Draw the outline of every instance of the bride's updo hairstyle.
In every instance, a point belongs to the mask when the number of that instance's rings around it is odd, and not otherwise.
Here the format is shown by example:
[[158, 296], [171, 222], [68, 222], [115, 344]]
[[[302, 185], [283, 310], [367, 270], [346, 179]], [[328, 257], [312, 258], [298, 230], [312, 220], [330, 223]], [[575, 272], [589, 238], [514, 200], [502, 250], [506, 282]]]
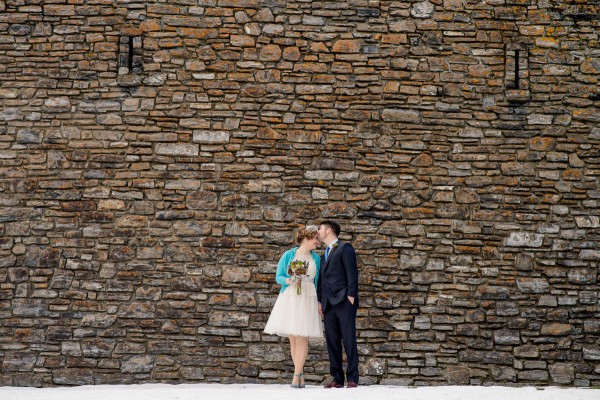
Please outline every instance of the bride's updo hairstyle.
[[316, 238], [318, 235], [318, 226], [314, 225], [308, 225], [306, 226], [302, 226], [297, 229], [294, 239], [296, 244], [300, 245], [304, 239], [306, 239], [310, 240]]

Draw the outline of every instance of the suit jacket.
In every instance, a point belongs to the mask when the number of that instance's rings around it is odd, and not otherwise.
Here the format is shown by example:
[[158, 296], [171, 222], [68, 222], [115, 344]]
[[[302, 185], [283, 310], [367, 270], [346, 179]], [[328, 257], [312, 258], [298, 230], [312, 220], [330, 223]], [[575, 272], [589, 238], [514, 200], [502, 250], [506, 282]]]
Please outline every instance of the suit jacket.
[[358, 274], [356, 253], [352, 245], [348, 243], [340, 241], [337, 247], [330, 251], [329, 257], [326, 262], [324, 255], [321, 259], [320, 278], [317, 283], [317, 292], [318, 300], [321, 304], [324, 312], [331, 305], [335, 305], [347, 300], [347, 295], [355, 298], [354, 306], [358, 307]]

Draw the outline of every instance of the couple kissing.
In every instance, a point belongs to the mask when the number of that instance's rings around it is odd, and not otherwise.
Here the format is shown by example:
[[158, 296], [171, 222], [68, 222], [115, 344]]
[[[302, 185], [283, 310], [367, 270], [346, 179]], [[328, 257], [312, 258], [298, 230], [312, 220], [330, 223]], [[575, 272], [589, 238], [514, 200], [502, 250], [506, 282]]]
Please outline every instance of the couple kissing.
[[[342, 388], [346, 381], [349, 388], [357, 387], [359, 378], [356, 333], [356, 316], [359, 303], [358, 294], [358, 274], [356, 253], [351, 244], [338, 240], [341, 230], [339, 223], [332, 221], [323, 221], [319, 226], [309, 225], [299, 228], [294, 237], [295, 247], [284, 252], [278, 263], [275, 281], [282, 286], [264, 330], [265, 333], [289, 338], [291, 356], [294, 366], [294, 372], [291, 387], [296, 388], [305, 388], [305, 382], [303, 368], [308, 355], [308, 338], [326, 338], [330, 367], [330, 373], [333, 379], [325, 388]], [[347, 365], [345, 374], [342, 365], [342, 344], [346, 354]], [[322, 254], [315, 252], [322, 241], [326, 247]]]

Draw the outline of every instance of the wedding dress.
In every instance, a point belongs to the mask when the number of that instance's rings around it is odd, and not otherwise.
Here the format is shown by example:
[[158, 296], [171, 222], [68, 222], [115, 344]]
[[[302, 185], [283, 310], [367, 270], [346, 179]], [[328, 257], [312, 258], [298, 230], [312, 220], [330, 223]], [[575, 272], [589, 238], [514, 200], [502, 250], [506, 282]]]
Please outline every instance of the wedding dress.
[[[316, 266], [313, 258], [311, 257], [303, 261], [307, 261], [309, 264], [307, 276], [302, 279], [298, 279], [287, 287], [285, 291], [279, 294], [264, 330], [268, 334], [274, 334], [285, 337], [292, 335], [297, 336], [323, 338], [323, 323], [318, 312], [318, 305], [317, 296], [314, 279], [316, 275]], [[299, 284], [301, 284], [301, 294], [297, 294], [297, 289]], [[294, 260], [300, 260], [297, 254]]]

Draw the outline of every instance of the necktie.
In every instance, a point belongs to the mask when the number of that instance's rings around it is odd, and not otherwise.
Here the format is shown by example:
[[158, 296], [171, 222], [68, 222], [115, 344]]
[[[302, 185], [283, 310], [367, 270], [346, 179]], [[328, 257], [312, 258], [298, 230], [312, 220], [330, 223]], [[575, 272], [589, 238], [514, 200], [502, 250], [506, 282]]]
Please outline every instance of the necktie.
[[325, 260], [327, 261], [330, 250], [330, 247], [328, 246], [325, 251]]

